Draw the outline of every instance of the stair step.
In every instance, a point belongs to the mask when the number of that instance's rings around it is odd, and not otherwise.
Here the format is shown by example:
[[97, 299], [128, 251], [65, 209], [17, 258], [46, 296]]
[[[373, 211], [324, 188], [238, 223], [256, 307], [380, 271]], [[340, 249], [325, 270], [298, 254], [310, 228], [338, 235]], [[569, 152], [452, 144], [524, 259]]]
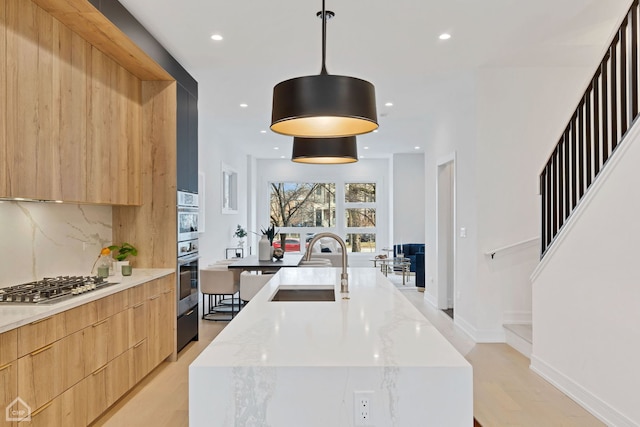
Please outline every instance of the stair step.
[[530, 359], [532, 350], [532, 324], [504, 324], [506, 341], [509, 345]]
[[531, 344], [532, 342], [532, 324], [504, 324], [503, 327], [521, 338]]

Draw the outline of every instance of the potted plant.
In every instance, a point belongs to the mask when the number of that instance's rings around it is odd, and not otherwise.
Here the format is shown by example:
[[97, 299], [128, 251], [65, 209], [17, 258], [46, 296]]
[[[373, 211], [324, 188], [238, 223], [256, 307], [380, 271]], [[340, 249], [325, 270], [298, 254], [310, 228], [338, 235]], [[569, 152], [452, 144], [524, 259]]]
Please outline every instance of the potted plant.
[[271, 224], [267, 229], [261, 229], [262, 238], [258, 243], [258, 250], [259, 260], [264, 261], [272, 259], [273, 255], [273, 241], [276, 234], [275, 225]]
[[261, 229], [261, 234], [267, 236], [267, 238], [271, 246], [273, 245], [273, 241], [277, 232], [274, 225], [270, 223], [270, 226], [266, 229]]
[[243, 238], [247, 236], [247, 233], [245, 229], [241, 227], [242, 226], [238, 224], [235, 232], [234, 233], [234, 237], [238, 238], [238, 247], [243, 247], [244, 242]]
[[126, 260], [128, 256], [137, 256], [138, 252], [136, 248], [129, 243], [125, 242], [121, 245], [112, 245], [107, 248], [113, 253], [116, 260], [114, 268], [116, 274], [121, 273], [125, 276], [131, 275], [131, 267], [128, 260]]

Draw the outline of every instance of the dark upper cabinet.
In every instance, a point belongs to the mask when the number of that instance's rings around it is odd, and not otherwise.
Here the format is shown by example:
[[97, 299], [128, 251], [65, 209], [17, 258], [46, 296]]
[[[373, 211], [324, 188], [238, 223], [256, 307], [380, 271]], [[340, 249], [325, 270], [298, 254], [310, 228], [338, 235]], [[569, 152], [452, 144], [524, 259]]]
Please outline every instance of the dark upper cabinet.
[[198, 101], [196, 96], [189, 94], [189, 149], [188, 153], [189, 159], [189, 167], [190, 171], [188, 175], [188, 180], [191, 191], [198, 192]]
[[181, 84], [177, 84], [177, 189], [198, 193], [198, 118], [197, 97], [188, 92]]

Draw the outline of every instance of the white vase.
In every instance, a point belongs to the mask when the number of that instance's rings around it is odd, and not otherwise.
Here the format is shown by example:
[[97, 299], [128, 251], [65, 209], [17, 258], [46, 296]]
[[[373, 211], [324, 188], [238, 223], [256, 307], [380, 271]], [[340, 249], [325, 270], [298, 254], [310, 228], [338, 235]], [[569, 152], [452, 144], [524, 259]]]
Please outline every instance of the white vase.
[[272, 258], [271, 249], [271, 245], [269, 240], [266, 235], [263, 235], [258, 243], [258, 255], [259, 261], [270, 261]]

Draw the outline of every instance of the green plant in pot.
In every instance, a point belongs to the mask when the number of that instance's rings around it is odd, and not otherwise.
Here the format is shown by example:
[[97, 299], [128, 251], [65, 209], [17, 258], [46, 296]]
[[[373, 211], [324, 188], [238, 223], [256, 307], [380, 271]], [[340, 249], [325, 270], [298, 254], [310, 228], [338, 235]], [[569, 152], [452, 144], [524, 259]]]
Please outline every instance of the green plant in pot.
[[132, 268], [129, 264], [129, 261], [126, 259], [130, 256], [137, 256], [138, 251], [132, 244], [125, 242], [121, 246], [113, 245], [108, 247], [112, 252], [117, 262], [115, 268], [116, 274], [121, 272], [123, 276], [130, 276], [132, 272]]
[[274, 225], [272, 224], [266, 229], [261, 229], [261, 231], [262, 235], [266, 235], [270, 243], [270, 245], [273, 245], [273, 241], [277, 232]]
[[242, 226], [238, 224], [235, 232], [234, 233], [234, 237], [238, 238], [238, 247], [243, 247], [244, 243], [244, 237], [248, 236], [247, 235], [247, 233], [245, 229], [241, 227]]

